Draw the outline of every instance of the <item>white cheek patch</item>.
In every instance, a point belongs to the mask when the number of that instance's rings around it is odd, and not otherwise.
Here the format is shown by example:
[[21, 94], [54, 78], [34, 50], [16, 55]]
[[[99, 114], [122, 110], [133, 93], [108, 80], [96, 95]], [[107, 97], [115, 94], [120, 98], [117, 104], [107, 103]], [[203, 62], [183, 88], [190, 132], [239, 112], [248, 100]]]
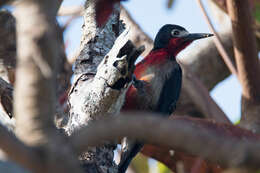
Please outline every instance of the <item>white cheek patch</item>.
[[[173, 37], [184, 37], [190, 34], [189, 33], [189, 32], [185, 30], [181, 30], [173, 29], [175, 30], [171, 30], [173, 31], [171, 32]], [[176, 31], [177, 31], [180, 33], [177, 35], [172, 34]]]

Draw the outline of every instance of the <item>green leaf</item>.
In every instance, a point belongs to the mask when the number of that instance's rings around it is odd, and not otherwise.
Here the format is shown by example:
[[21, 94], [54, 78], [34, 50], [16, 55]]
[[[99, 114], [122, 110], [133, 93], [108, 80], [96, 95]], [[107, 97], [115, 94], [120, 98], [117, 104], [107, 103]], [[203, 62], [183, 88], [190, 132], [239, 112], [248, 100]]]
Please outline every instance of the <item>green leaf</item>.
[[256, 2], [255, 3], [254, 10], [254, 14], [255, 18], [259, 23], [260, 21], [260, 2], [258, 1]]
[[160, 162], [158, 162], [158, 167], [159, 173], [171, 173], [172, 171], [170, 169]]
[[138, 154], [133, 160], [131, 164], [132, 168], [136, 171], [134, 172], [141, 173], [149, 173], [149, 168], [148, 161], [147, 157], [143, 156], [142, 154]]

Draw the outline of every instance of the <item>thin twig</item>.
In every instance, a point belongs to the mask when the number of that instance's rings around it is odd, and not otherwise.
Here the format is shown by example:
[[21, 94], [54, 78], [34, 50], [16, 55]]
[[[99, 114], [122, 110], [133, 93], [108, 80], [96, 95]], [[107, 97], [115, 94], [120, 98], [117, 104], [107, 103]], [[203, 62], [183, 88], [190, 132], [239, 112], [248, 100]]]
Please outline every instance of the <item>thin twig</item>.
[[237, 71], [232, 62], [231, 61], [231, 60], [226, 51], [224, 48], [224, 47], [221, 41], [220, 37], [216, 31], [213, 25], [210, 20], [208, 15], [205, 9], [205, 8], [202, 3], [201, 0], [197, 0], [198, 4], [202, 11], [208, 25], [211, 31], [212, 32], [213, 32], [215, 36], [214, 39], [213, 39], [216, 46], [220, 54], [228, 68], [233, 75], [238, 76]]
[[61, 6], [58, 12], [58, 16], [82, 16], [83, 14], [84, 7], [82, 6], [68, 6], [70, 7]]

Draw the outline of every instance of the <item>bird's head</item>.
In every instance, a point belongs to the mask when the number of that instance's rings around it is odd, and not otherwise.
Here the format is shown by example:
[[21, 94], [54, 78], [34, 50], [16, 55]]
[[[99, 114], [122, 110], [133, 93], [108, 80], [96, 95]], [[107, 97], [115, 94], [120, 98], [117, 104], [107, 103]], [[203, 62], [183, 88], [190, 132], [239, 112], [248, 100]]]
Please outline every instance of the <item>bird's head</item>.
[[213, 34], [203, 33], [190, 33], [184, 28], [178, 25], [166, 24], [161, 28], [157, 34], [155, 39], [154, 46], [153, 50], [156, 50], [164, 48], [165, 49], [172, 55], [175, 56], [182, 50], [185, 48], [195, 40], [209, 37], [213, 36]]

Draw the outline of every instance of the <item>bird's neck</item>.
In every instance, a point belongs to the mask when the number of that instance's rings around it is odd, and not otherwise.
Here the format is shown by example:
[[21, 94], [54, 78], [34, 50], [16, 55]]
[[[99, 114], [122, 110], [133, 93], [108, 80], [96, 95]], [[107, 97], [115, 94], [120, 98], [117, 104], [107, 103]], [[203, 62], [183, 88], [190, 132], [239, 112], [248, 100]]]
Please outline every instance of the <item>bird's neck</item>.
[[151, 65], [164, 63], [165, 62], [168, 60], [174, 60], [174, 61], [176, 60], [175, 56], [176, 54], [172, 51], [171, 51], [167, 48], [163, 48], [159, 49], [153, 49], [144, 59], [145, 62]]
[[161, 48], [161, 49], [152, 50], [143, 60], [136, 65], [135, 74], [138, 80], [144, 73], [145, 75], [146, 71], [150, 69], [151, 68], [157, 68], [162, 67], [163, 64], [168, 64], [170, 60], [171, 61], [176, 61], [175, 56], [169, 52], [165, 48]]

